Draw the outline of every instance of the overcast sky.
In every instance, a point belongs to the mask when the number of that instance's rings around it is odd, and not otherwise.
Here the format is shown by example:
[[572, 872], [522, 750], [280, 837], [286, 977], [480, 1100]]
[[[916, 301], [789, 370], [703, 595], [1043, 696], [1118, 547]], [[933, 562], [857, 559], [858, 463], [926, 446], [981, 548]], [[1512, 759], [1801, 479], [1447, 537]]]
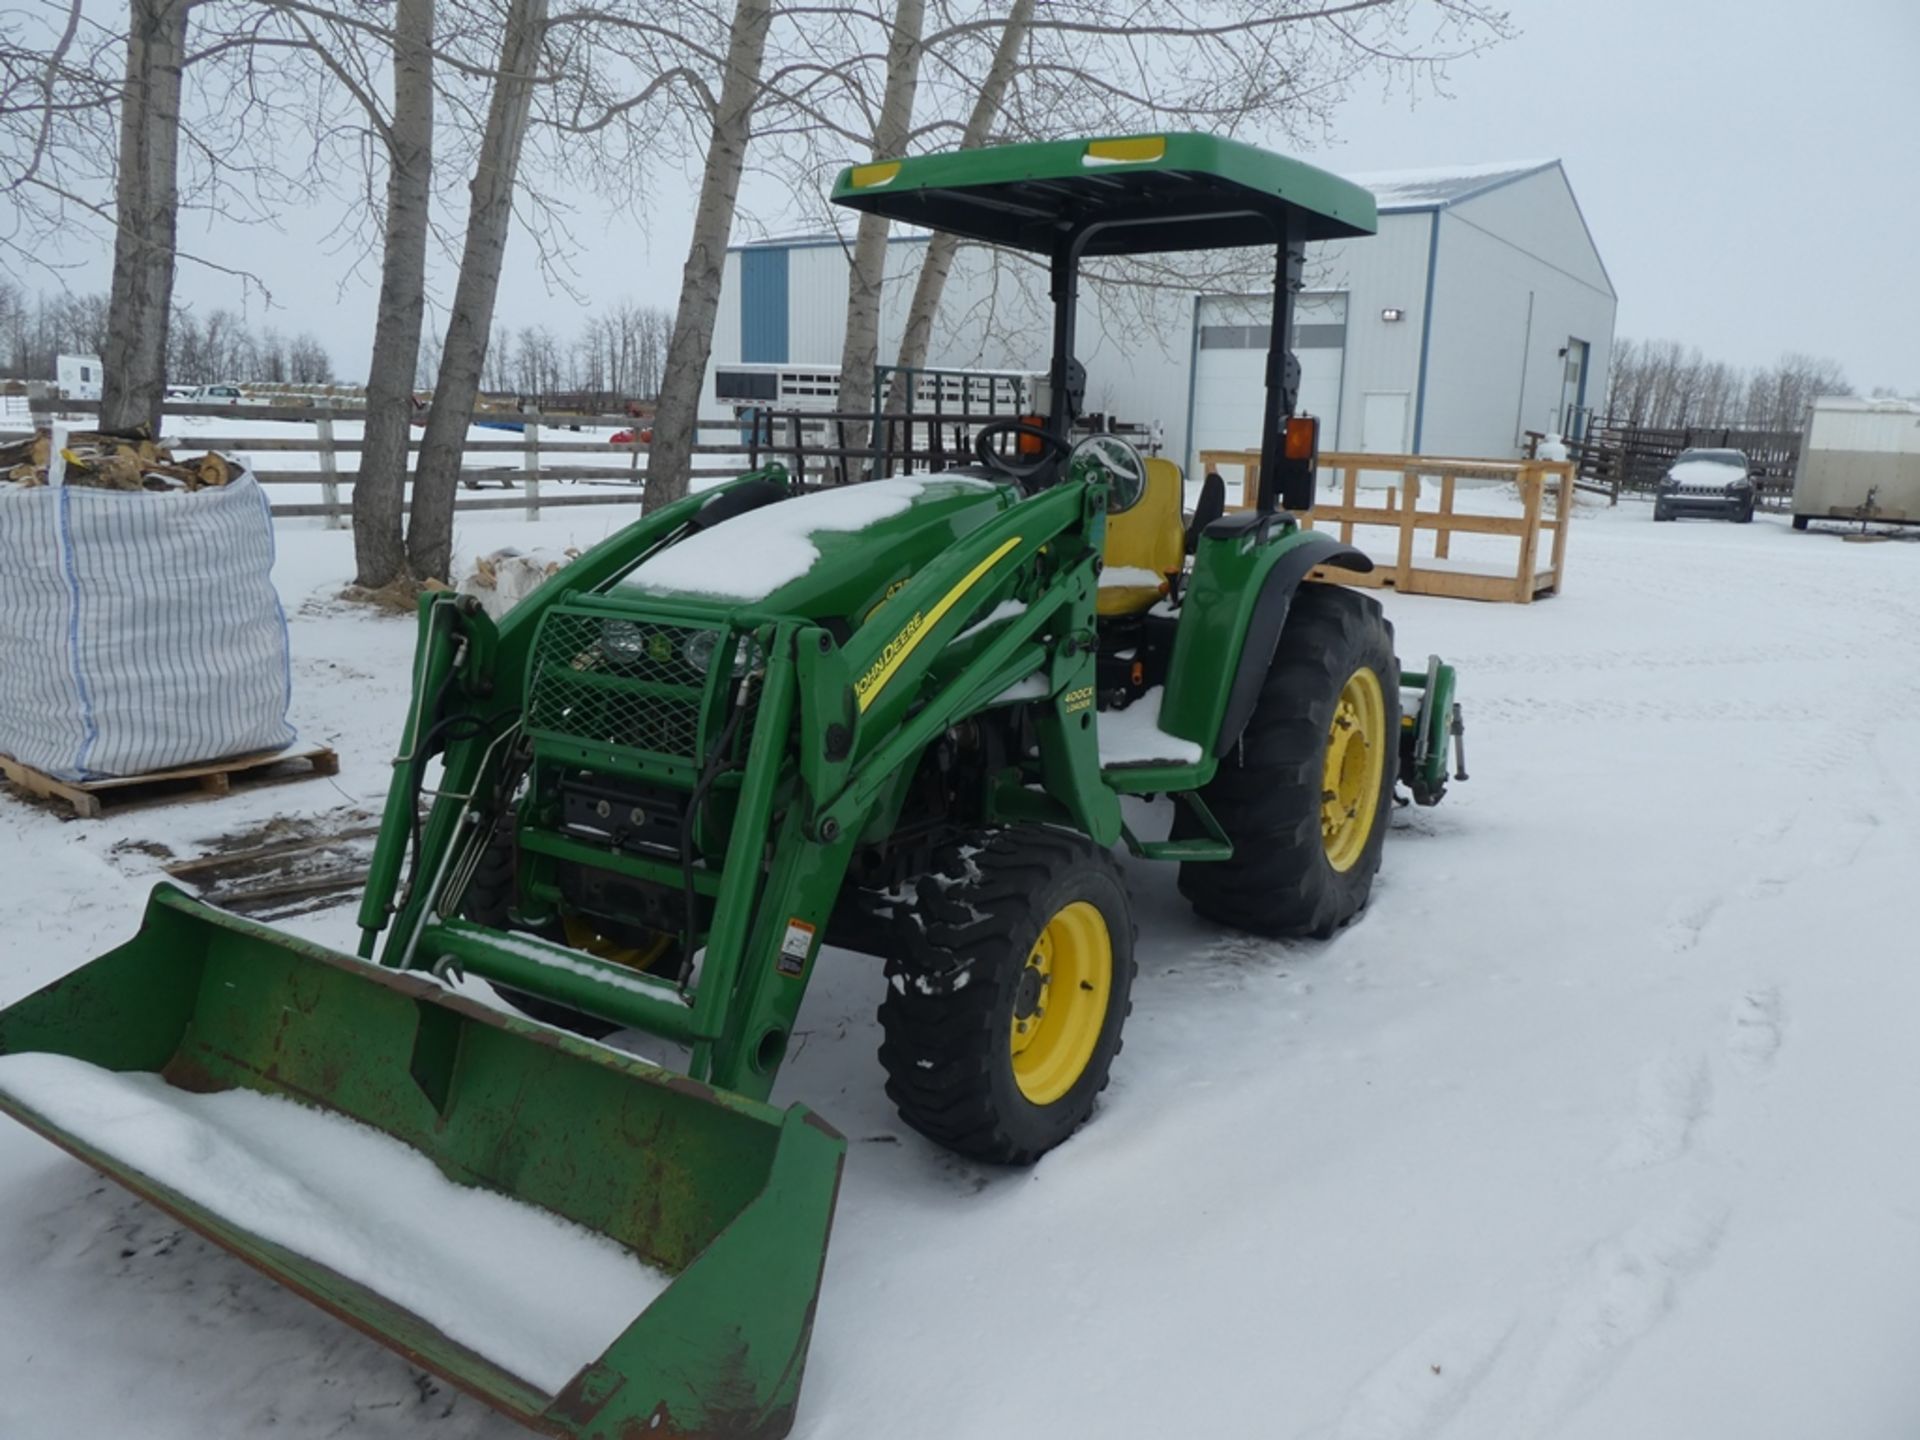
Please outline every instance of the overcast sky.
[[[1385, 99], [1374, 89], [1357, 90], [1338, 116], [1339, 144], [1309, 158], [1340, 171], [1560, 157], [1620, 296], [1618, 335], [1680, 340], [1737, 365], [1763, 364], [1792, 349], [1838, 360], [1855, 385], [1920, 393], [1920, 267], [1912, 259], [1920, 218], [1920, 65], [1920, 0], [1509, 0], [1519, 36], [1451, 69], [1448, 98]], [[298, 216], [278, 238], [253, 232], [252, 262], [275, 288], [275, 326], [318, 333], [343, 377], [363, 374], [371, 333], [373, 272], [341, 294], [338, 261], [325, 257]], [[684, 251], [691, 190], [673, 179], [647, 197], [648, 233], [582, 209], [582, 289], [590, 295], [672, 306]], [[509, 253], [499, 318], [571, 333], [588, 311], [544, 289], [534, 271], [532, 248], [521, 236]], [[181, 297], [200, 305], [239, 303], [232, 283], [183, 271]]]

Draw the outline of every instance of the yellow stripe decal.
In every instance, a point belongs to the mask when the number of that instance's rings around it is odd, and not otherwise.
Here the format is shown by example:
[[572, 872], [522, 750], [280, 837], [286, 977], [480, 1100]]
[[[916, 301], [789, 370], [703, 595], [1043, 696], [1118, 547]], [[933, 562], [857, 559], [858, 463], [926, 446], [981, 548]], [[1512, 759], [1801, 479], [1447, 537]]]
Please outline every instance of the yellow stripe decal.
[[882, 650], [881, 654], [855, 684], [858, 709], [864, 712], [925, 636], [958, 601], [1003, 558], [1021, 543], [1021, 537], [1016, 536], [1009, 539], [972, 570], [928, 612], [916, 612]]

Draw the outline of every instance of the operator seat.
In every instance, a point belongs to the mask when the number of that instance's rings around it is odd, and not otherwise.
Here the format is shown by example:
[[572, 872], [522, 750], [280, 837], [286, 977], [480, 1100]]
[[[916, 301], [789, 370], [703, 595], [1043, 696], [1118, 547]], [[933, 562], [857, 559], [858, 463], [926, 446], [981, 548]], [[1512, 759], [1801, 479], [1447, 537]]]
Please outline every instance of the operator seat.
[[1163, 457], [1145, 458], [1146, 483], [1140, 498], [1126, 510], [1108, 514], [1103, 557], [1105, 565], [1097, 598], [1098, 617], [1132, 616], [1146, 612], [1169, 591], [1166, 577], [1182, 570], [1186, 548], [1182, 514], [1183, 480], [1179, 466]]
[[1216, 471], [1209, 470], [1202, 483], [1201, 491], [1185, 534], [1185, 549], [1188, 554], [1196, 553], [1199, 540], [1209, 525], [1223, 516], [1225, 511], [1225, 482]]

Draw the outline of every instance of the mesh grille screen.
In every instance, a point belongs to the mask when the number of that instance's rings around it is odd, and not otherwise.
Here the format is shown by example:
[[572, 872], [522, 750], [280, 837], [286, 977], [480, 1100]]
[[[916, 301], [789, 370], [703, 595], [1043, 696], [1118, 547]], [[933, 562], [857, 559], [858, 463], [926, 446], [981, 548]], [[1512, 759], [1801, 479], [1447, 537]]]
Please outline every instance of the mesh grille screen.
[[555, 611], [545, 619], [538, 639], [527, 721], [529, 728], [580, 740], [619, 746], [682, 760], [698, 759], [700, 707], [707, 676], [685, 658], [689, 644], [722, 647], [727, 639], [718, 632], [639, 620], [614, 619]]

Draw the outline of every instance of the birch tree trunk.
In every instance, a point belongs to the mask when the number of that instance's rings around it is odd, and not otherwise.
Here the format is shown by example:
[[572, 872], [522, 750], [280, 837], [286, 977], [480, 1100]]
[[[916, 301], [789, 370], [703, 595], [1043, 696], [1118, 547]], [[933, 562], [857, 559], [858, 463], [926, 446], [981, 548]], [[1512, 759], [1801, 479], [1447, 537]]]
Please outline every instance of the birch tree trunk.
[[102, 395], [101, 428], [116, 432], [146, 427], [157, 439], [165, 390], [168, 330], [175, 266], [178, 149], [182, 77], [191, 0], [131, 0], [116, 190], [116, 229]]
[[[886, 217], [862, 212], [859, 220], [849, 274], [849, 293], [839, 387], [839, 407], [843, 412], [866, 411], [871, 407], [877, 358], [879, 315], [886, 260], [889, 223]], [[924, 0], [898, 0], [888, 49], [887, 76], [873, 139], [874, 159], [897, 158], [906, 149], [921, 60], [924, 16]], [[846, 432], [848, 449], [857, 450], [867, 445], [869, 425], [848, 421]], [[870, 460], [856, 467], [870, 473], [874, 465]]]
[[[959, 241], [950, 233], [938, 232], [930, 238], [916, 283], [896, 360], [896, 369], [918, 369], [926, 364], [934, 324]], [[1000, 113], [1035, 7], [1035, 0], [1014, 0], [988, 71], [982, 82], [960, 142], [961, 149], [984, 146]], [[905, 413], [906, 382], [897, 378], [888, 396], [888, 413]]]
[[507, 14], [498, 69], [471, 190], [472, 198], [459, 275], [440, 360], [440, 367], [416, 470], [406, 545], [414, 577], [450, 579], [454, 503], [466, 437], [480, 385], [511, 220], [517, 171], [530, 114], [533, 88], [548, 15], [548, 0], [512, 0]]
[[394, 104], [386, 139], [388, 170], [382, 277], [366, 397], [367, 415], [358, 473], [351, 493], [357, 583], [372, 588], [382, 587], [404, 574], [409, 566], [402, 525], [412, 413], [413, 384], [419, 359], [424, 307], [434, 113], [432, 46], [435, 0], [397, 0], [394, 25]]
[[772, 0], [737, 0], [724, 69], [672, 334], [667, 349], [647, 471], [643, 511], [650, 512], [687, 494], [698, 412], [718, 307], [725, 254], [734, 215], [773, 10]]

